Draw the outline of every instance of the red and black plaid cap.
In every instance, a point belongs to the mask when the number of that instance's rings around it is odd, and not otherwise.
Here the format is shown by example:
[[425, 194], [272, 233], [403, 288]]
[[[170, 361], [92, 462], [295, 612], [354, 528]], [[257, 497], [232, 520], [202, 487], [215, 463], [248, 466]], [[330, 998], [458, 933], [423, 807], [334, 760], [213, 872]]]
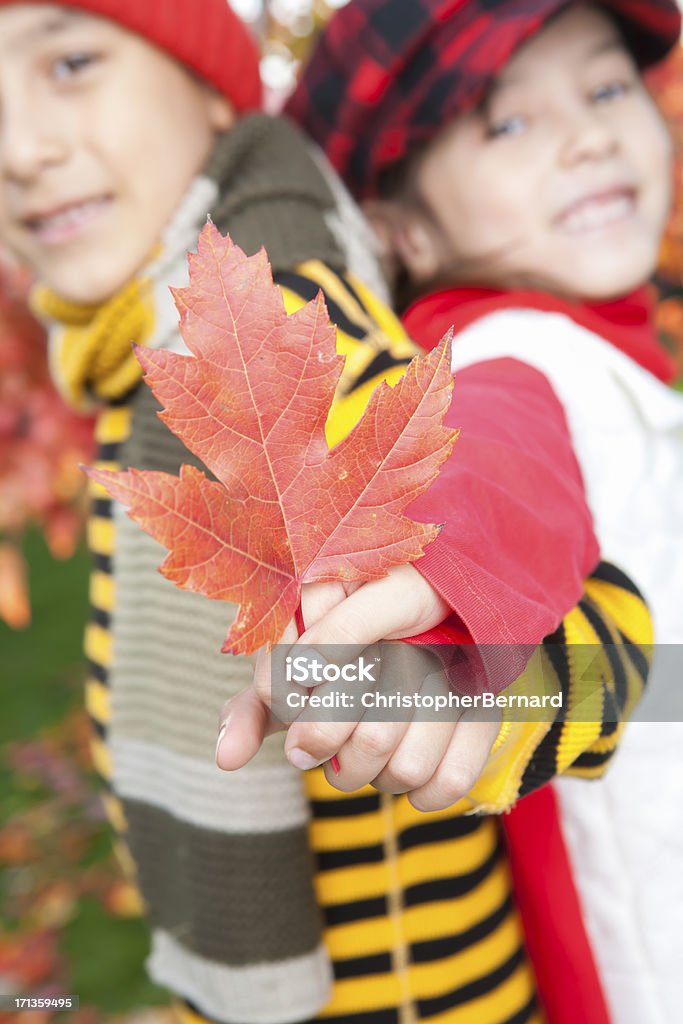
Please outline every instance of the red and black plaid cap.
[[[360, 198], [374, 194], [379, 174], [418, 144], [431, 138], [448, 120], [476, 105], [519, 45], [533, 36], [551, 17], [580, 0], [353, 0], [332, 17], [316, 44], [312, 57], [287, 105], [287, 111], [320, 146], [355, 195]], [[615, 17], [633, 54], [643, 70], [663, 58], [679, 40], [682, 16], [675, 0], [598, 0], [599, 5]]]

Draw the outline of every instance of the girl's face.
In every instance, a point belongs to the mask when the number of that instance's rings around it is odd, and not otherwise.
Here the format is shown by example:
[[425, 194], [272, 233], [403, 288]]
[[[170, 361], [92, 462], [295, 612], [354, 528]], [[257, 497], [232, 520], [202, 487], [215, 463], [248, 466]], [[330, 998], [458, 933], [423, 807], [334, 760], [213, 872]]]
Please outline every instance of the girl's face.
[[0, 238], [35, 275], [67, 300], [97, 304], [119, 290], [145, 262], [192, 179], [208, 157], [217, 131], [229, 128], [233, 117], [230, 105], [157, 48], [109, 21], [54, 4], [16, 4], [0, 7]]
[[419, 284], [431, 281], [464, 282], [510, 288], [526, 287], [595, 300], [614, 298], [643, 283], [656, 267], [660, 242], [672, 204], [672, 149], [669, 135], [612, 20], [595, 7], [575, 6], [559, 16], [514, 55], [480, 109], [461, 117], [439, 135], [418, 164], [414, 186], [422, 201], [401, 232], [398, 248], [410, 274]]

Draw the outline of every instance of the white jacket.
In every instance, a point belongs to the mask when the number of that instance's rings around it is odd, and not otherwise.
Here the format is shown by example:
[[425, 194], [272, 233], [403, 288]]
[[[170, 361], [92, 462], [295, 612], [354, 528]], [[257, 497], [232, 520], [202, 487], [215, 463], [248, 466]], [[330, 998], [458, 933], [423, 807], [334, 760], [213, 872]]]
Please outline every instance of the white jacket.
[[623, 569], [642, 592], [653, 616], [657, 649], [647, 694], [638, 715], [643, 721], [630, 723], [605, 778], [594, 782], [566, 778], [555, 781], [565, 838], [587, 928], [615, 1024], [679, 1024], [683, 1016], [683, 717], [680, 712], [683, 672], [675, 673], [670, 665], [681, 665], [683, 648], [683, 396], [667, 387], [610, 343], [560, 313], [520, 309], [490, 313], [465, 329], [454, 340], [453, 369], [500, 356], [512, 356], [543, 371], [564, 406], [603, 557]]

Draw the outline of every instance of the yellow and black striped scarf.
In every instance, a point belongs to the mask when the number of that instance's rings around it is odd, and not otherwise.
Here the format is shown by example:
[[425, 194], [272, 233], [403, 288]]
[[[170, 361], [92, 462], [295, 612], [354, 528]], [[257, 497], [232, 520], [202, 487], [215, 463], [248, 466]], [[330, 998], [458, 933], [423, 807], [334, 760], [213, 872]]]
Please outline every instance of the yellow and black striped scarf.
[[86, 411], [96, 404], [111, 401], [131, 391], [141, 377], [141, 369], [132, 349], [132, 341], [144, 346], [154, 333], [154, 311], [149, 279], [136, 278], [102, 306], [86, 306], [67, 301], [44, 285], [36, 286], [31, 295], [32, 308], [40, 318], [53, 323], [50, 345], [50, 362], [52, 377], [67, 403], [79, 411]]

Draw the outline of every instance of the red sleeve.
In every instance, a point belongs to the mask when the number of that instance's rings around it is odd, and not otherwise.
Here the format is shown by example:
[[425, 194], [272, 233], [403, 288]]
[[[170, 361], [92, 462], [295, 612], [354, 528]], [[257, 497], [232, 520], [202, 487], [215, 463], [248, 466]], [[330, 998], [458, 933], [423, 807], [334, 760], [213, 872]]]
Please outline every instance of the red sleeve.
[[415, 566], [453, 609], [454, 615], [440, 627], [412, 639], [421, 643], [452, 643], [466, 638], [478, 645], [531, 645], [506, 651], [508, 680], [495, 680], [496, 691], [513, 680], [523, 669], [534, 646], [555, 629], [583, 595], [584, 580], [599, 561], [599, 550], [563, 408], [546, 378], [531, 366], [510, 357], [484, 361], [458, 371], [447, 425], [461, 428], [453, 454], [429, 489], [407, 508], [407, 514], [416, 521], [445, 523], [441, 532]]

